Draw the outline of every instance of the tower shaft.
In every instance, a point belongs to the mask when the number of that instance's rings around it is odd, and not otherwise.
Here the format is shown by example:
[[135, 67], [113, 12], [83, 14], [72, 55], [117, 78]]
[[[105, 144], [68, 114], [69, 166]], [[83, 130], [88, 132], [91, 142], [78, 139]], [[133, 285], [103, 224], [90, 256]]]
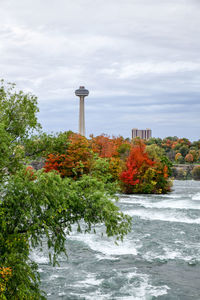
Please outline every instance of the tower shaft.
[[89, 91], [85, 89], [85, 87], [84, 86], [80, 86], [80, 88], [75, 91], [75, 95], [79, 97], [80, 98], [79, 113], [79, 134], [83, 135], [84, 137], [85, 135], [85, 119], [84, 102], [84, 98], [89, 95]]
[[79, 134], [83, 135], [84, 137], [85, 135], [85, 117], [84, 102], [84, 96], [80, 96], [80, 100], [79, 113]]

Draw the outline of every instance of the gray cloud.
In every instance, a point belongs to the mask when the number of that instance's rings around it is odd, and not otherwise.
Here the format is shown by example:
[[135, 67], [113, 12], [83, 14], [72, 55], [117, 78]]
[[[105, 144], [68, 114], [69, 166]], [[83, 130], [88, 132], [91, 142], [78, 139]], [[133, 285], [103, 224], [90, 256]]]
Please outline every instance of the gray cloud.
[[1, 76], [7, 80], [16, 82], [18, 87], [26, 91], [30, 91], [38, 96], [40, 109], [39, 117], [46, 131], [54, 131], [71, 129], [76, 131], [78, 127], [78, 99], [75, 98], [74, 91], [78, 86], [83, 84], [91, 91], [86, 103], [86, 115], [87, 133], [99, 134], [103, 132], [110, 134], [130, 136], [132, 127], [151, 127], [155, 136], [165, 136], [172, 135], [185, 136], [192, 139], [199, 139], [200, 124], [199, 120], [200, 76], [200, 60], [199, 56], [200, 46], [200, 30], [199, 7], [198, 1], [146, 0], [78, 0], [74, 1], [64, 0], [42, 0], [29, 1], [1, 0], [0, 7], [0, 56]]

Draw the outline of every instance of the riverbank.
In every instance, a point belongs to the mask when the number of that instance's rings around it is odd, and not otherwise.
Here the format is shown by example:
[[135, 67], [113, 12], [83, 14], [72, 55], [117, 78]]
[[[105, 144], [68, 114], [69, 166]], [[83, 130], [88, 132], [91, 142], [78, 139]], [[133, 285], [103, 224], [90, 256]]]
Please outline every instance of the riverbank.
[[198, 164], [174, 164], [172, 168], [172, 177], [177, 180], [187, 180], [196, 179], [194, 178], [193, 177], [192, 172], [194, 168], [195, 167], [200, 165]]

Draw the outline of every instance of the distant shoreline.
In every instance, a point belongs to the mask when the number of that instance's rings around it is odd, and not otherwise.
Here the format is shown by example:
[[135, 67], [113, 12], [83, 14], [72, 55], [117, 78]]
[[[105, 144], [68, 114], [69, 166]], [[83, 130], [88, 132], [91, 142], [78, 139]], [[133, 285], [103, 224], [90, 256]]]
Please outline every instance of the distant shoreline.
[[[189, 180], [193, 179], [195, 180], [192, 175], [192, 171], [194, 167], [200, 165], [200, 164], [196, 163], [192, 163], [194, 164], [173, 164], [172, 169], [172, 177], [177, 180]], [[197, 179], [196, 181], [198, 181]]]

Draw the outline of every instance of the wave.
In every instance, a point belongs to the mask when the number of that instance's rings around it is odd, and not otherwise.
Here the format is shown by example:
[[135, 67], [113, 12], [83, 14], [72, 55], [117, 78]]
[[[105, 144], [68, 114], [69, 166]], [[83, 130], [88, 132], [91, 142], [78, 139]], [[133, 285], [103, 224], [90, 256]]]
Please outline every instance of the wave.
[[[68, 237], [72, 240], [75, 240], [80, 241], [86, 244], [93, 250], [98, 253], [97, 254], [97, 258], [100, 259], [112, 259], [112, 256], [125, 255], [137, 255], [138, 251], [136, 250], [141, 247], [140, 241], [136, 240], [132, 241], [127, 238], [122, 242], [119, 241], [117, 246], [114, 242], [114, 239], [111, 238], [107, 239], [100, 238], [99, 235], [91, 234], [77, 234], [73, 236]], [[103, 257], [101, 254], [99, 257], [99, 252], [103, 254]]]
[[196, 201], [200, 201], [200, 192], [198, 193], [194, 195], [193, 194], [192, 200]]
[[[99, 287], [94, 291], [87, 291], [87, 295], [84, 295], [84, 299], [90, 300], [97, 299], [105, 300], [108, 299], [113, 299], [112, 291], [106, 295], [103, 293], [104, 285], [111, 286], [109, 285], [115, 286], [115, 281], [119, 281], [122, 277], [125, 282], [122, 287], [119, 287], [118, 292], [120, 294], [124, 297], [114, 295], [114, 299], [133, 300], [131, 299], [137, 300], [150, 299], [167, 294], [169, 288], [167, 285], [157, 286], [153, 286], [150, 282], [150, 276], [146, 274], [138, 273], [136, 267], [129, 272], [125, 274], [124, 272], [117, 272], [114, 277], [107, 279], [96, 279], [97, 274], [93, 273], [90, 273], [87, 275], [85, 280], [82, 280], [72, 285], [73, 287], [90, 288], [95, 286]], [[77, 292], [76, 296], [81, 296], [83, 295]]]
[[40, 251], [35, 250], [31, 252], [30, 257], [32, 260], [39, 264], [47, 264], [49, 263], [49, 259], [47, 255], [46, 257], [44, 254], [44, 252], [40, 252]]
[[163, 198], [178, 199], [182, 198], [182, 195], [172, 194], [148, 194], [141, 194], [139, 195], [130, 195], [126, 197], [122, 196], [119, 197], [119, 202], [126, 203], [133, 203], [139, 200], [146, 200], [150, 201], [154, 200], [158, 198]]
[[128, 210], [123, 212], [133, 217], [136, 216], [146, 220], [157, 220], [161, 221], [174, 222], [192, 224], [200, 224], [200, 218], [194, 218], [194, 219], [186, 217], [184, 214], [180, 213], [173, 212], [167, 211], [162, 212], [160, 211], [153, 211], [151, 210], [147, 211], [144, 209], [141, 209], [137, 210]]
[[155, 203], [142, 203], [142, 205], [146, 208], [154, 208], [163, 209], [161, 208], [168, 209], [195, 209], [199, 210], [200, 208], [200, 204], [193, 203], [189, 200], [176, 201], [169, 201], [168, 200], [164, 201]]
[[[135, 200], [127, 199], [122, 199], [121, 203], [126, 204], [138, 204], [146, 208], [156, 208], [160, 209], [164, 208], [171, 209], [195, 209], [200, 210], [200, 203], [195, 203], [190, 200], [176, 200], [178, 201], [170, 200], [163, 200], [158, 202], [154, 202], [149, 199], [143, 199], [139, 198], [141, 199], [133, 199]], [[194, 200], [193, 198], [192, 200]], [[196, 200], [198, 200], [197, 198]]]
[[94, 286], [98, 286], [102, 283], [103, 279], [96, 279], [96, 274], [94, 273], [89, 273], [85, 276], [87, 277], [83, 280], [82, 280], [75, 284], [73, 284], [73, 287], [83, 287], [92, 286], [90, 285]]
[[129, 300], [133, 299], [137, 300], [148, 299], [152, 299], [152, 297], [156, 297], [161, 296], [167, 294], [167, 292], [169, 288], [167, 285], [159, 286], [155, 286], [151, 285], [150, 280], [150, 276], [146, 274], [139, 273], [138, 274], [136, 270], [135, 272], [131, 272], [127, 274], [128, 282], [124, 287], [120, 289], [120, 292], [125, 293], [128, 291], [126, 290], [130, 291], [131, 296], [123, 297], [123, 300]]
[[164, 250], [164, 254], [159, 254], [155, 252], [157, 251], [152, 251], [146, 252], [143, 256], [144, 259], [150, 262], [155, 261], [162, 261], [177, 260], [181, 260], [189, 263], [192, 262], [198, 262], [200, 261], [200, 257], [199, 253], [195, 253], [194, 255], [185, 255], [185, 253], [182, 253], [181, 249], [171, 249], [166, 247], [162, 250]]

